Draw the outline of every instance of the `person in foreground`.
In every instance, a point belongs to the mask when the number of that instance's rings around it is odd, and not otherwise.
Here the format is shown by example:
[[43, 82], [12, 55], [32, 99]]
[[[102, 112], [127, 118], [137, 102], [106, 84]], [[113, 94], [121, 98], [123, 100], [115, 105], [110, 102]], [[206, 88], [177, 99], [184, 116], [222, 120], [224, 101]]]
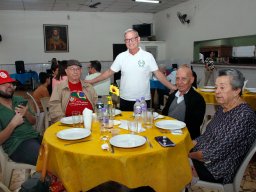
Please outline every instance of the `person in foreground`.
[[33, 129], [32, 125], [36, 123], [36, 117], [31, 113], [27, 104], [24, 106], [20, 103], [26, 101], [22, 97], [18, 96], [13, 96], [15, 89], [14, 83], [16, 81], [10, 77], [7, 71], [3, 70], [0, 70], [0, 115], [0, 133], [0, 144], [11, 159], [16, 162], [25, 163], [33, 165], [36, 165], [38, 155], [41, 141], [41, 137], [40, 137], [38, 132]]
[[97, 95], [93, 87], [89, 84], [82, 81], [81, 82], [82, 67], [81, 63], [76, 60], [68, 60], [67, 65], [66, 73], [67, 75], [67, 79], [56, 86], [53, 91], [49, 103], [49, 110], [51, 119], [54, 123], [58, 121], [63, 117], [72, 115], [72, 111], [78, 111], [81, 113], [86, 108], [91, 109], [89, 110], [94, 110], [95, 105], [97, 100]]
[[216, 100], [220, 106], [218, 108], [213, 118], [208, 125], [204, 133], [193, 141], [195, 145], [188, 156], [192, 159], [194, 166], [196, 172], [193, 173], [194, 176], [198, 176], [200, 180], [225, 184], [233, 182], [234, 177], [238, 169], [256, 138], [256, 116], [254, 112], [244, 100], [241, 97], [245, 77], [243, 75], [240, 71], [233, 69], [220, 70], [215, 84], [216, 88], [215, 94]]
[[149, 106], [151, 97], [150, 92], [150, 79], [152, 71], [160, 82], [170, 89], [176, 90], [176, 87], [169, 82], [166, 78], [159, 70], [156, 62], [152, 54], [143, 50], [139, 47], [140, 39], [138, 32], [132, 29], [126, 30], [124, 35], [126, 46], [128, 50], [119, 54], [109, 69], [96, 78], [89, 80], [84, 80], [87, 82], [93, 84], [108, 78], [115, 73], [121, 71], [120, 94], [120, 109], [124, 111], [133, 111], [133, 107], [136, 100], [140, 98], [144, 96], [148, 106]]
[[[85, 80], [87, 80], [93, 79], [101, 75], [101, 63], [99, 61], [95, 60], [91, 61], [88, 67], [88, 71], [89, 75], [88, 74], [85, 78]], [[93, 86], [98, 96], [99, 95], [109, 95], [110, 79], [109, 77], [108, 79], [105, 79], [105, 80], [94, 84]]]
[[196, 92], [192, 86], [194, 79], [191, 68], [185, 64], [180, 66], [176, 74], [176, 85], [178, 90], [170, 94], [165, 106], [162, 112], [163, 115], [169, 116], [181, 121], [185, 122], [190, 134], [191, 138], [194, 139], [200, 136], [200, 127], [203, 121], [205, 112], [206, 105], [203, 97], [197, 92]]

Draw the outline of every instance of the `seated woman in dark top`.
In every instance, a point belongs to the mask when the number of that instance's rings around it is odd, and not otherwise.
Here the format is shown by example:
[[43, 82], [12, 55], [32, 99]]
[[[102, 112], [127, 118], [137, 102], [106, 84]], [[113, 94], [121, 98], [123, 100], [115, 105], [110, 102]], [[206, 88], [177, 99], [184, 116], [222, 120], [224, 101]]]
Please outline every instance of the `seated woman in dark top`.
[[196, 173], [194, 172], [194, 176], [198, 176], [200, 180], [226, 184], [232, 182], [237, 171], [242, 162], [256, 138], [256, 116], [254, 112], [241, 97], [244, 80], [243, 74], [239, 71], [234, 69], [226, 69], [220, 71], [215, 83], [216, 89], [215, 94], [216, 100], [220, 106], [217, 110], [212, 120], [208, 125], [204, 134], [194, 140], [195, 145], [189, 155], [193, 162]]

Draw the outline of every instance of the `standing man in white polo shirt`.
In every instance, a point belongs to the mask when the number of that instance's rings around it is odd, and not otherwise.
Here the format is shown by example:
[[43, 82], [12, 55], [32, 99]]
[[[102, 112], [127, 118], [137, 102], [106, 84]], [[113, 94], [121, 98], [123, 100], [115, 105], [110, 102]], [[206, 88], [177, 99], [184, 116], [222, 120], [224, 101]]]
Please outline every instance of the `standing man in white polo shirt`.
[[151, 73], [153, 72], [156, 78], [163, 84], [170, 89], [174, 90], [177, 88], [169, 82], [166, 78], [159, 70], [156, 62], [152, 54], [143, 50], [139, 47], [140, 39], [138, 32], [132, 29], [127, 29], [124, 34], [124, 40], [126, 44], [128, 50], [119, 54], [109, 69], [96, 78], [91, 80], [86, 80], [87, 83], [91, 83], [93, 84], [108, 78], [115, 73], [121, 71], [120, 94], [120, 109], [123, 111], [133, 111], [133, 106], [136, 100], [140, 98], [144, 96], [148, 106], [150, 105], [150, 101], [151, 97], [150, 92], [150, 81]]

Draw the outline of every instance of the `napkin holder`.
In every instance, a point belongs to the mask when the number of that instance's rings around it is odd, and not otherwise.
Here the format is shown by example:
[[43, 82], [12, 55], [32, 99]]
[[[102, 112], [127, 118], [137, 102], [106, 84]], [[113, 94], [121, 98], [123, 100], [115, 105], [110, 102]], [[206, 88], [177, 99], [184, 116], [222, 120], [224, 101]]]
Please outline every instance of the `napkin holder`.
[[92, 120], [93, 113], [92, 110], [85, 108], [83, 111], [83, 117], [84, 127], [87, 129], [91, 130]]

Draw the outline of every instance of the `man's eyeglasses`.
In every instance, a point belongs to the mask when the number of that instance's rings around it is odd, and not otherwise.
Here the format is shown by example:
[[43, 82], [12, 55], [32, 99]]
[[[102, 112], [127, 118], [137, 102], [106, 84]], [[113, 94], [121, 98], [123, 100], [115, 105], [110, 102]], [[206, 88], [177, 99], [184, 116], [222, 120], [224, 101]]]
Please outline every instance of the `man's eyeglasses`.
[[89, 71], [92, 67], [87, 67]]
[[124, 41], [126, 42], [124, 43], [135, 42], [136, 41], [138, 37], [134, 37], [130, 39], [125, 39]]
[[75, 71], [80, 71], [81, 69], [81, 67], [76, 68], [74, 67], [68, 67], [68, 70]]

